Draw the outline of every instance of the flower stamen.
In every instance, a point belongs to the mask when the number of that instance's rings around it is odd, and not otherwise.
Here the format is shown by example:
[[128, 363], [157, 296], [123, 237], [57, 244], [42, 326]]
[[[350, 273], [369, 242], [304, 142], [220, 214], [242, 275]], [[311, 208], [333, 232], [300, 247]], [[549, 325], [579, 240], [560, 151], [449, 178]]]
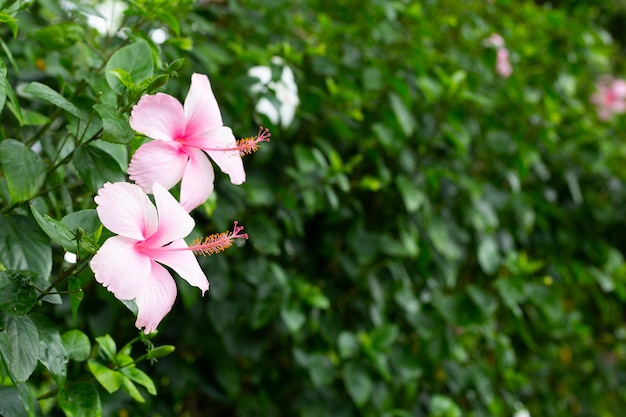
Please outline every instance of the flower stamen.
[[256, 152], [259, 148], [259, 142], [270, 142], [271, 134], [268, 128], [264, 128], [261, 126], [257, 135], [258, 136], [245, 138], [239, 140], [232, 146], [221, 148], [203, 148], [204, 150], [211, 151], [238, 152], [240, 156], [247, 155]]
[[201, 238], [193, 241], [189, 248], [194, 254], [198, 255], [209, 256], [223, 251], [232, 246], [234, 239], [248, 239], [248, 233], [240, 233], [245, 228], [239, 225], [235, 220], [232, 232], [225, 232], [213, 234], [206, 237], [202, 240]]

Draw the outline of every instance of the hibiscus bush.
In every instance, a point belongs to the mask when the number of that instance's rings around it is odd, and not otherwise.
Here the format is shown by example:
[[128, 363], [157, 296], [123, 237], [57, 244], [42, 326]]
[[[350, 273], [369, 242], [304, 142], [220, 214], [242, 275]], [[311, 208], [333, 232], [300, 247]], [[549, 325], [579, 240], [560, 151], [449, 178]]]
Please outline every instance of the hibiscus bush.
[[626, 326], [621, 314], [626, 297], [625, 184], [626, 72], [623, 31], [626, 8], [614, 1], [308, 0], [150, 0], [112, 1], [0, 0], [0, 416], [341, 416], [620, 416], [626, 407]]

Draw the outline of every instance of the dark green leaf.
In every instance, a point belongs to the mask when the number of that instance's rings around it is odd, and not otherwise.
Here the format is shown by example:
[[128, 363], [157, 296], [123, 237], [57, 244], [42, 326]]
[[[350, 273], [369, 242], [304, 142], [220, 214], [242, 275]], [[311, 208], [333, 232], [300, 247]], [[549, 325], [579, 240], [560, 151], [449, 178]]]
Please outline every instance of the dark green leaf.
[[50, 25], [40, 29], [35, 33], [35, 37], [42, 43], [44, 47], [51, 49], [62, 49], [67, 48], [73, 45], [77, 42], [83, 40], [85, 35], [82, 27], [76, 23], [72, 22], [65, 22], [54, 25]]
[[134, 132], [130, 127], [128, 119], [124, 114], [119, 112], [114, 106], [103, 104], [98, 104], [94, 106], [94, 108], [103, 120], [103, 130], [102, 139], [108, 142], [126, 144], [133, 140], [135, 136]]
[[39, 98], [67, 111], [71, 114], [81, 119], [85, 118], [81, 111], [72, 103], [67, 99], [47, 85], [37, 82], [31, 82], [23, 90], [24, 93]]
[[483, 271], [487, 274], [493, 274], [499, 266], [501, 261], [500, 250], [496, 238], [491, 235], [483, 236], [480, 240], [478, 248], [478, 254], [477, 254], [479, 263]]
[[85, 361], [89, 356], [91, 349], [91, 344], [88, 337], [81, 331], [74, 329], [66, 332], [61, 336], [62, 342], [68, 355], [68, 359], [79, 361]]
[[5, 323], [6, 330], [10, 352], [10, 357], [8, 361], [8, 366], [12, 377], [15, 381], [22, 382], [28, 379], [35, 369], [39, 355], [39, 347], [40, 341], [36, 326], [28, 316], [8, 316]]
[[20, 142], [12, 139], [6, 139], [0, 143], [0, 159], [11, 197], [12, 203], [26, 201], [36, 196], [40, 191], [46, 177], [46, 171], [44, 163], [38, 155]]
[[83, 382], [79, 382], [71, 385], [67, 385], [59, 391], [58, 400], [59, 404], [65, 413], [67, 417], [101, 417], [102, 413], [100, 399], [96, 390], [92, 384]]
[[373, 384], [370, 376], [366, 370], [358, 363], [353, 361], [348, 363], [343, 367], [344, 375], [344, 382], [351, 398], [358, 407], [363, 407], [372, 394], [373, 388]]
[[48, 278], [52, 267], [52, 255], [50, 243], [48, 238], [41, 230], [35, 221], [31, 218], [21, 215], [14, 215], [4, 216], [0, 215], [0, 259], [2, 263], [7, 269], [32, 271], [42, 277]]
[[83, 179], [90, 187], [92, 191], [97, 192], [105, 182], [116, 182], [125, 180], [125, 176], [119, 165], [111, 155], [99, 148], [87, 145], [77, 148], [73, 156], [73, 163], [79, 173]]
[[66, 250], [75, 253], [77, 248], [77, 244], [74, 233], [62, 222], [51, 218], [47, 214], [41, 215], [33, 205], [31, 205], [31, 211], [36, 221], [49, 238], [60, 245]]
[[125, 87], [118, 77], [113, 74], [112, 71], [121, 70], [128, 74], [133, 83], [137, 84], [149, 77], [153, 75], [154, 66], [152, 56], [150, 49], [146, 43], [140, 41], [127, 46], [119, 50], [113, 54], [107, 63], [105, 69], [106, 78], [109, 85], [115, 92], [122, 93]]
[[29, 312], [36, 303], [38, 294], [31, 281], [31, 277], [18, 271], [6, 271], [0, 271], [0, 310], [4, 311], [9, 314], [15, 316], [20, 316]]
[[65, 382], [67, 371], [68, 355], [59, 332], [52, 321], [43, 315], [32, 313], [30, 317], [37, 329], [39, 336], [39, 360], [48, 370], [53, 377], [58, 386], [63, 386]]
[[78, 310], [84, 296], [84, 293], [82, 289], [81, 280], [77, 277], [70, 277], [68, 281], [68, 287], [70, 302], [72, 313], [73, 322], [76, 323]]
[[306, 316], [302, 310], [302, 306], [296, 302], [291, 301], [283, 304], [280, 311], [280, 314], [284, 324], [292, 332], [297, 332], [304, 324], [306, 320]]
[[95, 338], [100, 347], [100, 349], [106, 359], [111, 361], [115, 360], [115, 358], [117, 351], [116, 343], [111, 336], [107, 334], [107, 335]]
[[359, 343], [356, 337], [353, 332], [347, 331], [343, 331], [338, 335], [337, 343], [339, 354], [342, 359], [346, 359], [350, 358], [354, 356], [358, 353], [359, 349]]
[[6, 90], [6, 85], [7, 81], [6, 77], [7, 73], [7, 68], [5, 63], [0, 57], [0, 113], [1, 113], [4, 107], [6, 100], [7, 95]]
[[28, 417], [28, 414], [23, 403], [20, 398], [18, 391], [16, 387], [8, 387], [0, 386], [0, 416], [11, 417]]
[[402, 100], [397, 94], [392, 92], [389, 95], [391, 107], [404, 133], [407, 137], [412, 135], [415, 130], [416, 126], [416, 122], [414, 116], [406, 106]]

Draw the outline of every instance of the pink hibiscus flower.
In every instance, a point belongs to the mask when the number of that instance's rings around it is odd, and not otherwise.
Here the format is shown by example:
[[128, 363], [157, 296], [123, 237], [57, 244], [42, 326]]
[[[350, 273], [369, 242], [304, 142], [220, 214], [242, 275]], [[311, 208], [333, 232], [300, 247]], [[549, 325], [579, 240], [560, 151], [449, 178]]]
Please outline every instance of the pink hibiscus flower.
[[607, 121], [615, 114], [621, 114], [626, 112], [626, 81], [619, 79], [615, 79], [612, 77], [607, 75], [602, 77], [601, 77], [596, 86], [596, 92], [592, 95], [591, 100], [596, 107], [597, 113], [600, 120]]
[[255, 150], [258, 142], [269, 140], [269, 132], [262, 130], [257, 138], [250, 138], [237, 142], [230, 127], [224, 126], [218, 105], [212, 91], [208, 76], [199, 74], [192, 74], [191, 85], [183, 106], [175, 97], [162, 93], [143, 96], [133, 108], [130, 119], [130, 125], [136, 131], [154, 140], [141, 146], [132, 157], [128, 170], [130, 179], [136, 183], [146, 192], [151, 192], [153, 182], [158, 182], [169, 190], [181, 180], [180, 203], [188, 212], [203, 203], [213, 191], [214, 171], [207, 155], [228, 175], [233, 184], [242, 184], [246, 178], [241, 155]]
[[483, 41], [483, 44], [487, 47], [494, 47], [497, 51], [496, 66], [496, 70], [499, 75], [504, 78], [508, 78], [513, 72], [508, 49], [505, 47], [505, 43], [504, 39], [500, 34], [494, 33]]
[[239, 234], [244, 229], [235, 223], [234, 231], [208, 237], [204, 242], [194, 242], [190, 247], [183, 239], [194, 229], [195, 221], [166, 189], [157, 182], [152, 183], [156, 207], [138, 185], [122, 182], [104, 184], [95, 198], [98, 216], [105, 227], [118, 235], [108, 238], [90, 262], [96, 280], [121, 300], [134, 300], [138, 310], [135, 326], [147, 334], [153, 332], [163, 318], [171, 309], [176, 297], [176, 285], [170, 273], [163, 265], [170, 268], [191, 285], [200, 288], [203, 294], [209, 289], [209, 283], [194, 254], [212, 254], [223, 250], [232, 245], [232, 238], [247, 238], [247, 234]]

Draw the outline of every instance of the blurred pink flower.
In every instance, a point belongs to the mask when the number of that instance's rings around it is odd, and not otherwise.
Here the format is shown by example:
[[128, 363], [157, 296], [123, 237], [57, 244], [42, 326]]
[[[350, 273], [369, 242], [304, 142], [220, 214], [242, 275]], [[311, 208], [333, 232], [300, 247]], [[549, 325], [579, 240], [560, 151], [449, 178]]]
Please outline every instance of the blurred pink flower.
[[501, 48], [497, 50], [496, 70], [501, 77], [508, 78], [512, 73], [512, 68], [509, 57], [509, 51], [505, 48]]
[[510, 62], [509, 51], [505, 46], [505, 42], [503, 38], [500, 34], [494, 33], [483, 41], [483, 44], [487, 47], [491, 47], [496, 48], [497, 52], [496, 65], [496, 72], [504, 78], [508, 78], [513, 72], [512, 66]]
[[108, 238], [90, 262], [96, 280], [121, 300], [134, 300], [138, 311], [135, 325], [147, 334], [153, 332], [163, 318], [171, 309], [177, 294], [176, 285], [170, 273], [164, 266], [169, 267], [190, 284], [201, 289], [203, 294], [209, 289], [209, 283], [194, 254], [212, 254], [225, 249], [231, 245], [234, 238], [247, 238], [247, 234], [239, 234], [243, 228], [236, 225], [233, 232], [211, 236], [203, 242], [194, 242], [190, 247], [183, 239], [194, 229], [195, 221], [166, 189], [157, 182], [152, 183], [156, 207], [139, 186], [125, 182], [105, 183], [95, 198], [98, 216], [105, 227], [118, 235]]
[[494, 33], [483, 41], [485, 46], [490, 47], [499, 48], [503, 48], [505, 44], [504, 40], [500, 34]]
[[599, 119], [605, 121], [609, 120], [614, 114], [622, 114], [626, 112], [626, 81], [619, 79], [615, 79], [611, 76], [606, 75], [600, 78], [596, 85], [596, 90], [591, 97], [591, 101], [596, 107], [597, 114]]
[[133, 129], [155, 140], [142, 145], [134, 154], [129, 165], [128, 171], [130, 179], [135, 182], [146, 192], [151, 192], [153, 182], [158, 182], [168, 190], [181, 181], [180, 203], [188, 212], [203, 203], [213, 191], [214, 171], [207, 155], [228, 175], [233, 184], [242, 184], [246, 178], [241, 155], [249, 152], [258, 141], [270, 140], [267, 130], [264, 136], [238, 143], [229, 127], [224, 126], [218, 105], [212, 91], [208, 76], [199, 74], [192, 74], [191, 85], [183, 107], [177, 99], [164, 93], [143, 96], [133, 108], [130, 119], [130, 124]]

